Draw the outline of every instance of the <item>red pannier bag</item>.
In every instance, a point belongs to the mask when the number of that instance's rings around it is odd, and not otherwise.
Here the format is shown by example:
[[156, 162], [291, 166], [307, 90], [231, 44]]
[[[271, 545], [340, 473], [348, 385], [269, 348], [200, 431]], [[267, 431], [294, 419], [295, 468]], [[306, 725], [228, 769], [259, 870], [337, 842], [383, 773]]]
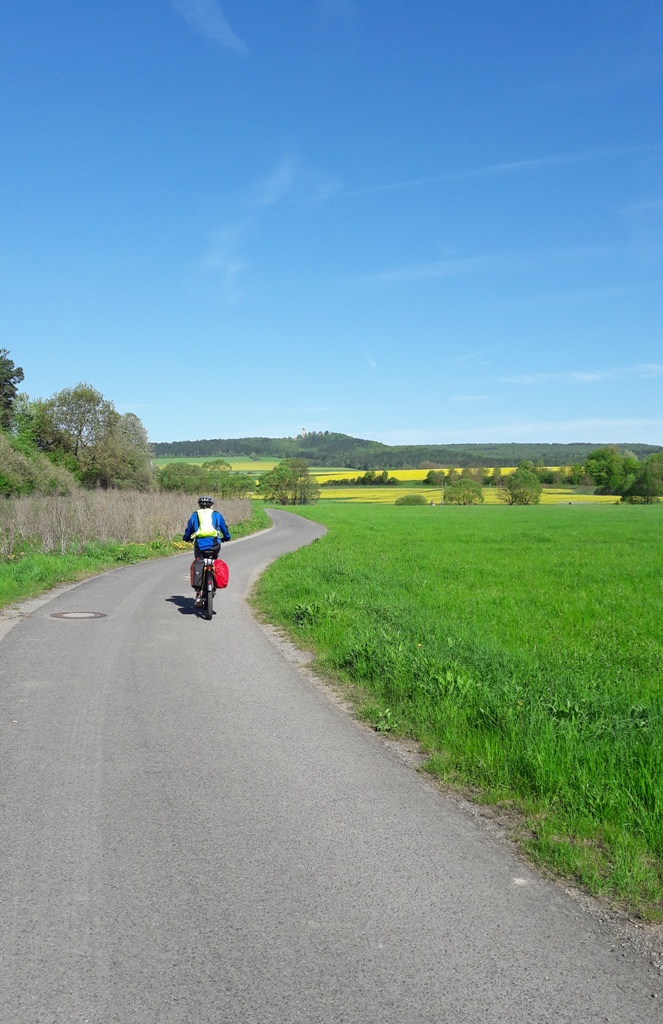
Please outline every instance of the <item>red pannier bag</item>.
[[223, 560], [217, 559], [214, 562], [214, 575], [217, 588], [222, 589], [227, 587], [229, 579], [229, 569], [227, 564]]

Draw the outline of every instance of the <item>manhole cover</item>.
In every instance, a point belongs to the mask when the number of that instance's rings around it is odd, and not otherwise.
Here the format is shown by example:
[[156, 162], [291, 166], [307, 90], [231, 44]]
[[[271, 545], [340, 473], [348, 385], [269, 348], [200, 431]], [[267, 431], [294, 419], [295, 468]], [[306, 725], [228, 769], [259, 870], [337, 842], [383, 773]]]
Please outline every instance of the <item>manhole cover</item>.
[[51, 617], [58, 619], [97, 619], [106, 617], [105, 613], [83, 611], [79, 612], [70, 611], [70, 612], [51, 613]]

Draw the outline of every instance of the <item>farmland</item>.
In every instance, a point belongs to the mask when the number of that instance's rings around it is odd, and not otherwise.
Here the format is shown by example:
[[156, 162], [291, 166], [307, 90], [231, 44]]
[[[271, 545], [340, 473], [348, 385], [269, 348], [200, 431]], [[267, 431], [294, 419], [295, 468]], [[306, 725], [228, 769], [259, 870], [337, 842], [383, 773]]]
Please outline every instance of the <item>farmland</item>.
[[320, 542], [271, 565], [257, 587], [256, 603], [269, 619], [285, 626], [317, 653], [317, 665], [355, 687], [363, 714], [380, 730], [408, 733], [419, 738], [430, 755], [429, 768], [445, 780], [472, 786], [480, 800], [514, 808], [521, 814], [520, 840], [532, 856], [562, 875], [654, 917], [663, 911], [663, 508], [604, 505], [529, 507], [411, 508], [326, 502], [301, 513], [327, 524], [331, 532]]
[[[351, 486], [325, 487], [322, 493], [323, 499], [356, 504], [394, 504], [396, 498], [406, 494], [419, 494], [424, 496], [427, 502], [440, 503], [442, 496], [442, 487], [424, 487], [420, 485], [406, 483], [397, 487], [369, 487]], [[620, 499], [612, 495], [596, 495], [585, 489], [567, 487], [545, 488], [542, 493], [541, 504], [567, 504], [571, 503], [588, 504], [614, 504]], [[484, 504], [501, 506], [497, 488], [491, 487], [483, 487]]]
[[[442, 486], [423, 486], [427, 469], [388, 469], [388, 474], [399, 482], [395, 486], [367, 486], [339, 484], [335, 487], [335, 482], [355, 478], [362, 474], [347, 468], [311, 467], [310, 472], [319, 485], [324, 485], [322, 495], [323, 499], [362, 504], [393, 504], [397, 498], [405, 494], [422, 494], [428, 503], [440, 504], [442, 497]], [[613, 504], [620, 499], [614, 496], [595, 495], [592, 488], [582, 487], [560, 486], [544, 488], [541, 499], [543, 504], [582, 503], [604, 503]], [[248, 474], [255, 482], [253, 496], [259, 496], [258, 483], [260, 475], [272, 469], [281, 460], [268, 458], [252, 459], [230, 457], [224, 460], [231, 466], [231, 472]], [[164, 457], [153, 459], [153, 465], [158, 468], [173, 462], [182, 462], [199, 465], [206, 461], [203, 457]], [[483, 487], [482, 491], [485, 504], [500, 504], [496, 487]], [[515, 466], [501, 469], [502, 475], [506, 476], [515, 471]]]
[[[270, 458], [249, 459], [245, 458], [223, 458], [230, 465], [233, 472], [243, 472], [257, 474], [271, 470], [281, 460]], [[152, 464], [158, 468], [173, 462], [182, 462], [200, 466], [207, 461], [211, 461], [213, 457], [158, 457], [152, 459]]]

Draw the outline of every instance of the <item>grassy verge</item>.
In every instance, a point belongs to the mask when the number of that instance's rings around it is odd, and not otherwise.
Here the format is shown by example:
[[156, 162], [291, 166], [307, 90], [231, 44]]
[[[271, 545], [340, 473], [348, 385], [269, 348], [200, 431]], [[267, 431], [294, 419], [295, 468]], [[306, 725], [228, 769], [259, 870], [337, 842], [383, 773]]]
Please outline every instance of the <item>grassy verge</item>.
[[[0, 608], [27, 597], [33, 597], [63, 583], [74, 582], [124, 564], [132, 564], [143, 560], [191, 551], [191, 545], [178, 540], [160, 538], [147, 543], [122, 544], [114, 542], [86, 544], [82, 551], [59, 553], [30, 552], [0, 562]], [[271, 526], [271, 521], [258, 502], [252, 502], [252, 518], [231, 526], [231, 535], [236, 539]]]
[[364, 714], [378, 728], [416, 735], [430, 753], [429, 768], [443, 778], [477, 787], [484, 801], [509, 804], [523, 815], [522, 840], [533, 858], [590, 889], [656, 918], [663, 910], [663, 590], [663, 508], [610, 506], [507, 508], [405, 508], [322, 504], [303, 513], [330, 526], [323, 541], [279, 560], [261, 577], [254, 600], [270, 621], [281, 623], [317, 652], [319, 666], [362, 689]]

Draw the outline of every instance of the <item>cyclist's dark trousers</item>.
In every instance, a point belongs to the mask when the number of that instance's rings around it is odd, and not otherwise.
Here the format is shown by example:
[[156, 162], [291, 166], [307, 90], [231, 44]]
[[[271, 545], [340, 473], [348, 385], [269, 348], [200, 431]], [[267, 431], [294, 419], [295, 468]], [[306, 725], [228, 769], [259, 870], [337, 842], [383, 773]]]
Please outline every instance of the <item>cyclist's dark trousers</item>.
[[220, 541], [216, 541], [213, 546], [201, 550], [196, 539], [194, 542], [194, 558], [201, 558], [210, 557], [217, 559], [220, 551], [221, 543]]

